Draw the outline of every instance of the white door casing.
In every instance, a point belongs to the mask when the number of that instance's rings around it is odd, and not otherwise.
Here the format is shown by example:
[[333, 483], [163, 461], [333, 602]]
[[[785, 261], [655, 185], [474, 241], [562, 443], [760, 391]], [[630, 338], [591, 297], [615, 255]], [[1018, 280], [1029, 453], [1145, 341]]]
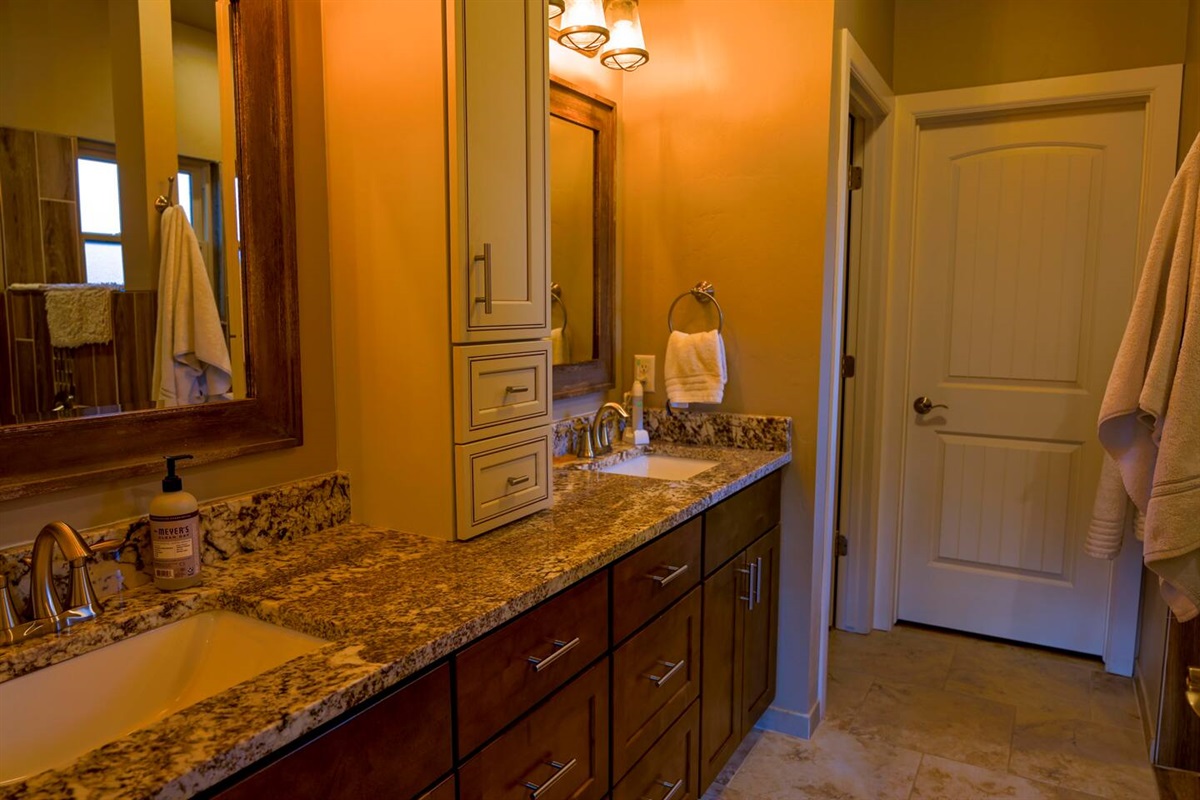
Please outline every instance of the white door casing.
[[[877, 625], [901, 618], [1104, 655], [1119, 672], [1131, 658], [1137, 603], [1109, 607], [1114, 594], [1125, 596], [1138, 563], [1127, 557], [1116, 566], [1086, 558], [1080, 549], [1099, 463], [1095, 434], [1096, 413], [1157, 213], [1174, 170], [1174, 138], [1178, 115], [1179, 68], [1163, 67], [897, 98], [897, 169], [881, 461], [879, 564], [886, 564], [900, 541], [898, 605], [890, 606], [893, 572], [877, 569]], [[951, 407], [921, 418], [910, 406], [919, 394]]]

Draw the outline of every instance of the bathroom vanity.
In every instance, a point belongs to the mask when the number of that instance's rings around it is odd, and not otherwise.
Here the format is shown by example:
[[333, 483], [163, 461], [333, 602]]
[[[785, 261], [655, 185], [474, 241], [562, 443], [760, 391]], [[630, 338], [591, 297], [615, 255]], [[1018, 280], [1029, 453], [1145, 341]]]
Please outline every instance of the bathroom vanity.
[[245, 555], [209, 568], [205, 586], [165, 596], [146, 586], [113, 605], [84, 636], [54, 637], [0, 654], [5, 679], [117, 639], [210, 609], [234, 611], [327, 640], [329, 644], [38, 776], [0, 789], [0, 794], [63, 795], [84, 786], [91, 796], [333, 797], [539, 798], [698, 798], [774, 695], [779, 535], [779, 469], [790, 460], [789, 452], [660, 444], [657, 451], [717, 462], [689, 480], [665, 481], [556, 468], [556, 507], [466, 543], [448, 543], [351, 524], [302, 536], [283, 546]]

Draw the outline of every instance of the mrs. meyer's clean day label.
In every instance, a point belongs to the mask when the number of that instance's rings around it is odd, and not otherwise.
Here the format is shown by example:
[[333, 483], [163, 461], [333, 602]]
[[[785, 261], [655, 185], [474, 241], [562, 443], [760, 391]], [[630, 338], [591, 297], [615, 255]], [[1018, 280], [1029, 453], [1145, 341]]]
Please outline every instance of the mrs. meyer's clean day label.
[[153, 574], [156, 587], [163, 590], [175, 590], [189, 587], [199, 583], [201, 566], [200, 549], [200, 518], [196, 498], [182, 489], [182, 481], [175, 473], [175, 463], [180, 460], [191, 459], [192, 455], [165, 456], [169, 472], [162, 482], [163, 493], [155, 497], [150, 504], [149, 514], [153, 559]]

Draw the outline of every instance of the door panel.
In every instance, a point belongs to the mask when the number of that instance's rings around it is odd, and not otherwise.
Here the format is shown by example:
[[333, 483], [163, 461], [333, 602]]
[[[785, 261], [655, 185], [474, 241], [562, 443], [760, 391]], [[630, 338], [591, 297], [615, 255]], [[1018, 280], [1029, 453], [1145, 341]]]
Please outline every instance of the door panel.
[[1107, 378], [1131, 305], [1136, 273], [1145, 119], [1143, 106], [1056, 110], [927, 125], [919, 131], [908, 402], [920, 395], [949, 406], [924, 415], [911, 411], [905, 446], [899, 613], [902, 619], [1094, 654], [1104, 651], [1110, 563], [1085, 557], [1081, 549], [1101, 460], [1095, 425]]
[[745, 569], [744, 556], [738, 556], [705, 580], [703, 586], [703, 623], [701, 680], [702, 714], [700, 744], [701, 792], [706, 790], [735, 751], [741, 740], [741, 664], [742, 616], [738, 609], [739, 597], [746, 595], [747, 580], [740, 570]]

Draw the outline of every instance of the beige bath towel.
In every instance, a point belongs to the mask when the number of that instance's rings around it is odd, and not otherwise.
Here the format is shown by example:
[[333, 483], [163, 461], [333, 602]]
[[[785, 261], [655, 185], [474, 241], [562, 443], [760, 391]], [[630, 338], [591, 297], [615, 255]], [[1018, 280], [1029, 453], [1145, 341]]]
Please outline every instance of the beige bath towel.
[[1087, 552], [1111, 558], [1119, 548], [1119, 540], [1113, 541], [1112, 524], [1116, 514], [1116, 479], [1139, 513], [1146, 565], [1159, 576], [1164, 596], [1181, 622], [1200, 615], [1200, 139], [1196, 140], [1184, 161], [1158, 220], [1133, 307], [1103, 399], [1099, 421], [1099, 439], [1117, 470], [1105, 465], [1088, 539]]
[[105, 344], [113, 340], [113, 328], [111, 310], [111, 292], [114, 287], [106, 284], [13, 284], [10, 289], [20, 291], [43, 291], [45, 298], [46, 316], [51, 345], [57, 348], [72, 348], [90, 344]]
[[667, 345], [664, 369], [664, 380], [668, 400], [672, 403], [721, 403], [727, 372], [724, 343], [719, 331], [711, 330], [703, 333], [688, 334], [677, 331], [671, 332]]
[[163, 212], [161, 223], [161, 254], [158, 293], [159, 298], [153, 385], [157, 406], [167, 407], [230, 399], [231, 381], [230, 358], [209, 278], [197, 240], [182, 208], [174, 205]]

